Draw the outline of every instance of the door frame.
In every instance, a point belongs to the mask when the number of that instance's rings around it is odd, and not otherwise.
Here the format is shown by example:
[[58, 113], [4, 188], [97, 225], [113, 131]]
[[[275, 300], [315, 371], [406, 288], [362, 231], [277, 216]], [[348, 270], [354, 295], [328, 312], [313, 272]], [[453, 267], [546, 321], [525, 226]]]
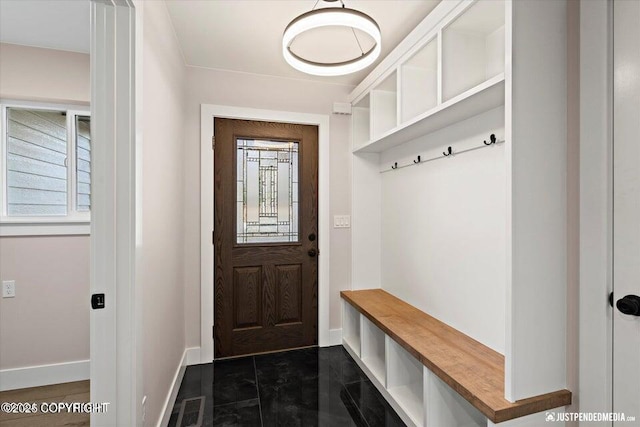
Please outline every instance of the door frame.
[[142, 360], [140, 343], [142, 300], [139, 295], [141, 288], [136, 273], [137, 230], [141, 230], [136, 208], [140, 201], [141, 166], [139, 152], [142, 142], [140, 115], [142, 103], [142, 9], [140, 0], [91, 0], [91, 103], [93, 148], [92, 153], [92, 167], [91, 260], [90, 293], [105, 293], [105, 308], [90, 311], [90, 391], [93, 402], [109, 402], [107, 412], [91, 414], [91, 426], [142, 425]]
[[[612, 75], [613, 71], [612, 52], [612, 2], [608, 0], [580, 2], [580, 276], [579, 319], [579, 411], [584, 412], [612, 412], [612, 351], [613, 337], [612, 310], [606, 300], [613, 287], [612, 265], [613, 179], [612, 98], [613, 94]], [[612, 425], [604, 422], [597, 425]]]
[[318, 345], [322, 347], [330, 345], [330, 271], [329, 253], [331, 228], [329, 183], [330, 171], [330, 116], [325, 115], [207, 104], [201, 104], [201, 187], [200, 191], [201, 215], [201, 332], [200, 363], [210, 363], [214, 357], [213, 327], [214, 323], [214, 250], [211, 233], [214, 228], [214, 174], [212, 138], [214, 134], [213, 117], [236, 119], [291, 123], [318, 126], [318, 146], [319, 154], [318, 173], [318, 240], [319, 246], [318, 269]]

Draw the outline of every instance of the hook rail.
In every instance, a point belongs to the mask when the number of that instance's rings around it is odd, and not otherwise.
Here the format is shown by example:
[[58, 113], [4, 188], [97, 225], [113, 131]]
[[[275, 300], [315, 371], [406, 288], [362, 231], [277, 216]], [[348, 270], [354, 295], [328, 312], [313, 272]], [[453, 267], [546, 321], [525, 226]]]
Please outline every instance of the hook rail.
[[382, 173], [390, 172], [391, 170], [395, 170], [413, 166], [432, 161], [476, 150], [489, 147], [498, 143], [502, 143], [505, 141], [498, 141], [495, 134], [491, 134], [489, 138], [489, 143], [485, 139], [482, 145], [465, 149], [458, 151], [453, 151], [452, 147], [448, 146], [446, 150], [440, 155], [432, 158], [426, 159], [422, 159], [419, 154], [416, 159], [414, 159], [412, 163], [408, 163], [403, 165], [398, 165], [398, 162], [394, 162], [390, 169], [379, 171]]

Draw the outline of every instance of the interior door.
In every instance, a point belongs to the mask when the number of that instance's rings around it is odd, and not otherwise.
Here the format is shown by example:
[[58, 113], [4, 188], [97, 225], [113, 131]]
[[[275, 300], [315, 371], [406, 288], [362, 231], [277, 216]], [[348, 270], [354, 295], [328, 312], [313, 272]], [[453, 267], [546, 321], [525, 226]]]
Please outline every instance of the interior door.
[[318, 127], [305, 125], [214, 118], [215, 145], [214, 154], [214, 247], [215, 251], [214, 330], [215, 357], [220, 358], [317, 345], [318, 227]]
[[613, 413], [624, 413], [626, 417], [635, 417], [634, 421], [614, 422], [615, 426], [640, 426], [640, 144], [640, 2], [615, 0], [614, 5], [614, 109], [613, 113], [614, 133], [614, 199], [613, 266], [614, 280], [613, 347]]

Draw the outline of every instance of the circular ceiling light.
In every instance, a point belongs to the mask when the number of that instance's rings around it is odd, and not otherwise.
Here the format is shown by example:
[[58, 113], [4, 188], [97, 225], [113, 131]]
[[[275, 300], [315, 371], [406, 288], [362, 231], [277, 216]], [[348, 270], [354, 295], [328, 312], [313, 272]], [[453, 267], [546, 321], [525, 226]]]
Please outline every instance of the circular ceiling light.
[[[381, 33], [378, 25], [372, 18], [363, 13], [343, 6], [342, 8], [327, 8], [310, 11], [295, 18], [286, 28], [283, 35], [282, 45], [283, 55], [288, 64], [300, 71], [317, 76], [335, 76], [349, 74], [364, 69], [373, 63], [379, 56], [381, 52]], [[369, 35], [376, 43], [366, 52], [362, 52], [361, 56], [342, 62], [327, 63], [308, 60], [294, 53], [291, 49], [291, 44], [296, 37], [305, 32], [318, 28], [335, 26], [346, 27], [359, 30]]]

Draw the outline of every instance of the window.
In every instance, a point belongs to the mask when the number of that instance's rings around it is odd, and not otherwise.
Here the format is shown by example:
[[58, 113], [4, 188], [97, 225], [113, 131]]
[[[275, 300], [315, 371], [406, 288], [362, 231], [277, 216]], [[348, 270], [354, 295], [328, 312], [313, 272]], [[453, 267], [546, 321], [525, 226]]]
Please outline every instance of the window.
[[2, 105], [2, 160], [0, 170], [2, 174], [2, 214], [0, 219], [4, 225], [18, 223], [61, 224], [75, 222], [88, 222], [90, 218], [91, 196], [91, 146], [90, 119], [88, 111], [40, 105]]

